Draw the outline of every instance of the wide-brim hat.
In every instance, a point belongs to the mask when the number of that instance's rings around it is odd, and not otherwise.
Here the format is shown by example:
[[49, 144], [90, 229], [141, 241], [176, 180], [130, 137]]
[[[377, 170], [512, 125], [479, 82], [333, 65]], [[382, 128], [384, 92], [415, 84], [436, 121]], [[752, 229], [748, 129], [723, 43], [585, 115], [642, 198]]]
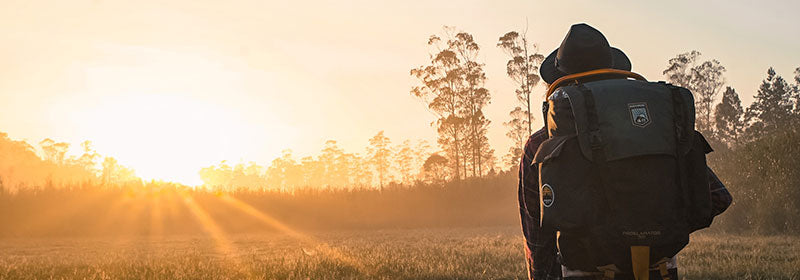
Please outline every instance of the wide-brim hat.
[[620, 50], [610, 46], [605, 36], [596, 29], [584, 23], [572, 25], [566, 36], [559, 47], [549, 54], [544, 60], [540, 68], [540, 75], [543, 81], [549, 84], [564, 76], [596, 69], [608, 68], [631, 71], [631, 63], [628, 57]]

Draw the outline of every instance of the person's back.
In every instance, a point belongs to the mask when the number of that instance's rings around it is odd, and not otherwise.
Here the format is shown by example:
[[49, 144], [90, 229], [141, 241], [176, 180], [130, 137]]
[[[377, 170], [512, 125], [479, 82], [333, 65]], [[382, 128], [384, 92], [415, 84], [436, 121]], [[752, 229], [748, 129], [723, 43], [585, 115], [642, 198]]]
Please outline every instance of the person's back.
[[714, 214], [722, 211], [731, 202], [725, 190], [723, 209], [712, 210], [711, 195], [708, 188], [709, 177], [717, 179], [705, 165], [705, 154], [711, 150], [700, 134], [693, 131], [694, 111], [691, 95], [684, 89], [663, 84], [625, 79], [631, 64], [621, 51], [609, 47], [602, 34], [587, 25], [574, 25], [559, 49], [553, 52], [541, 67], [542, 77], [551, 87], [546, 105], [545, 120], [546, 129], [533, 134], [526, 147], [520, 170], [520, 201], [523, 229], [526, 239], [531, 278], [542, 279], [561, 276], [571, 279], [602, 277], [631, 280], [636, 273], [643, 278], [652, 273], [652, 279], [678, 277], [674, 255], [687, 244], [689, 232], [708, 226]]

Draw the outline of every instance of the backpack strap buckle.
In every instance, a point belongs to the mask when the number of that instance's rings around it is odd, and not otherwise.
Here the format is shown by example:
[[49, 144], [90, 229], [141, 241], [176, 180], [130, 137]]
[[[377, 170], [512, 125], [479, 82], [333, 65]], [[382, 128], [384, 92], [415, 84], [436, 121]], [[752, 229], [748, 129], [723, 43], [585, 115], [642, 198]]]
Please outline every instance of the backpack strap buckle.
[[668, 259], [664, 258], [658, 264], [658, 269], [660, 273], [661, 277], [662, 280], [672, 280], [669, 274], [669, 272], [667, 268], [667, 265]]
[[615, 278], [616, 273], [619, 269], [613, 264], [608, 264], [610, 265], [601, 266], [597, 267], [598, 271], [599, 271], [603, 273], [601, 278], [599, 279], [608, 280], [614, 280]]

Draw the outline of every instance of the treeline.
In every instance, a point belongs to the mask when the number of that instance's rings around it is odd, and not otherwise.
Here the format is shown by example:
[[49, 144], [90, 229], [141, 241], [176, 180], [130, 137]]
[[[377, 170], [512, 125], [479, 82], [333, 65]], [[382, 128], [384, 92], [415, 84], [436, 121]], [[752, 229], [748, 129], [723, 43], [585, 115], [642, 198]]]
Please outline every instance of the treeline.
[[204, 187], [214, 190], [232, 190], [242, 188], [253, 190], [272, 190], [286, 192], [292, 192], [298, 188], [331, 189], [374, 188], [381, 189], [388, 184], [412, 185], [418, 183], [428, 183], [439, 182], [437, 173], [438, 163], [427, 160], [432, 156], [427, 142], [421, 140], [414, 143], [407, 139], [398, 145], [393, 145], [390, 139], [381, 131], [371, 138], [364, 154], [346, 152], [333, 140], [328, 140], [318, 156], [308, 156], [298, 159], [294, 157], [291, 150], [284, 150], [282, 156], [274, 159], [267, 168], [254, 163], [231, 165], [225, 162], [201, 169], [199, 174], [204, 183]]
[[462, 227], [516, 225], [519, 219], [515, 188], [516, 174], [504, 173], [492, 177], [471, 179], [442, 186], [421, 183], [413, 187], [387, 183], [383, 190], [372, 188], [331, 189], [298, 188], [291, 193], [270, 190], [255, 190], [244, 188], [228, 191], [213, 191], [201, 188], [195, 189], [171, 183], [155, 182], [133, 185], [96, 186], [92, 185], [71, 185], [60, 188], [25, 188], [16, 192], [0, 191], [0, 237], [116, 235], [142, 235], [222, 233], [226, 234], [284, 230], [288, 228], [300, 233], [318, 230], [376, 229], [431, 227]]
[[[406, 140], [395, 146], [382, 130], [369, 140], [369, 145], [363, 154], [346, 152], [333, 140], [328, 140], [318, 156], [309, 156], [298, 159], [294, 157], [291, 150], [284, 150], [282, 156], [273, 160], [269, 166], [264, 167], [253, 162], [230, 164], [226, 161], [201, 169], [199, 174], [204, 183], [203, 188], [229, 191], [242, 188], [288, 192], [301, 188], [332, 189], [361, 188], [379, 188], [388, 184], [401, 184], [409, 186], [419, 183], [442, 183], [440, 169], [444, 163], [437, 161], [438, 155], [432, 154], [430, 146], [423, 140], [416, 141]], [[34, 189], [47, 187], [58, 188], [80, 184], [85, 186], [102, 187], [118, 185], [141, 186], [145, 183], [136, 175], [134, 170], [119, 164], [115, 158], [101, 155], [94, 150], [90, 141], [83, 142], [79, 153], [75, 154], [68, 143], [56, 141], [48, 138], [41, 141], [35, 146], [25, 141], [13, 140], [5, 133], [0, 132], [0, 188], [13, 192], [22, 189]]]
[[65, 185], [82, 183], [96, 185], [127, 183], [140, 180], [131, 169], [121, 165], [112, 157], [103, 157], [92, 148], [91, 142], [85, 140], [81, 145], [82, 152], [78, 155], [68, 155], [70, 148], [69, 143], [57, 142], [48, 138], [41, 141], [36, 147], [24, 141], [11, 140], [6, 133], [0, 132], [0, 189], [15, 191], [21, 188], [59, 187]]
[[750, 231], [758, 233], [800, 233], [800, 172], [797, 168], [800, 164], [800, 134], [797, 126], [800, 122], [800, 66], [795, 70], [793, 81], [787, 81], [772, 68], [767, 69], [765, 78], [754, 95], [754, 101], [747, 107], [743, 106], [736, 89], [725, 85], [725, 67], [717, 60], [701, 61], [699, 51], [690, 51], [669, 60], [669, 64], [664, 73], [669, 82], [688, 88], [694, 93], [697, 111], [697, 128], [710, 140], [715, 151], [708, 156], [709, 164], [728, 187], [734, 198], [733, 204], [726, 214], [719, 217], [721, 228], [732, 231]]

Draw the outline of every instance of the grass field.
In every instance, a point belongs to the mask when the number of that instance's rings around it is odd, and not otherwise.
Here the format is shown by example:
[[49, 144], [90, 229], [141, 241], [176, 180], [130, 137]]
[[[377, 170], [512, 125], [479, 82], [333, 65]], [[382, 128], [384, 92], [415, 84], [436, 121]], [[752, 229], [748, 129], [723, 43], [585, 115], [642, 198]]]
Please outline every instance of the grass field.
[[[36, 238], [0, 239], [0, 279], [237, 279], [241, 278], [282, 279], [514, 279], [526, 278], [519, 230], [514, 227], [487, 228], [322, 232], [305, 235], [300, 238], [279, 234], [225, 235], [195, 236], [110, 238], [105, 237], [44, 239]], [[682, 279], [800, 279], [800, 237], [753, 237], [707, 234], [694, 236], [690, 245], [679, 257]]]

